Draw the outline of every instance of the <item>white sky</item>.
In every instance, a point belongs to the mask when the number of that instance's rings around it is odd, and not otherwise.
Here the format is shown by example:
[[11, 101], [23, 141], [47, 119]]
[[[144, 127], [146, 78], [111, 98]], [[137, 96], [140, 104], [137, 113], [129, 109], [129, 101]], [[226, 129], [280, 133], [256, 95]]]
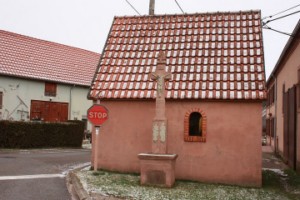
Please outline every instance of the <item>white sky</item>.
[[[0, 29], [17, 33], [37, 38], [64, 44], [96, 52], [101, 53], [113, 20], [113, 16], [129, 16], [138, 14], [126, 3], [126, 0], [22, 0], [0, 0]], [[300, 4], [299, 0], [201, 0], [177, 0], [185, 13], [196, 13], [225, 11], [255, 10], [260, 9], [263, 17], [275, 14], [279, 12]], [[269, 30], [263, 30], [266, 75], [267, 79], [275, 65], [289, 37]], [[300, 12], [291, 16], [268, 23], [270, 27], [286, 32], [291, 33], [295, 27], [300, 17]], [[174, 0], [156, 0], [155, 5], [155, 14], [181, 14], [181, 11], [176, 4]], [[148, 14], [149, 4], [149, 0], [127, 0], [143, 15]], [[300, 5], [298, 7], [280, 15], [273, 18], [300, 10]]]

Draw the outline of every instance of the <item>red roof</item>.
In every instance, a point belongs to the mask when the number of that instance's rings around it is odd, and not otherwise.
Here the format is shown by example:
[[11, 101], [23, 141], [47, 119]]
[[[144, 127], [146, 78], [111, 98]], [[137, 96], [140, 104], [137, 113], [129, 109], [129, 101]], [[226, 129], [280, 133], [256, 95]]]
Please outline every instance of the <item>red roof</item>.
[[58, 82], [69, 84], [73, 84], [86, 86], [90, 86], [94, 74], [100, 57], [100, 54], [77, 48], [38, 39], [5, 31], [0, 30], [0, 74], [2, 75], [15, 76], [24, 78], [35, 79]]
[[265, 78], [262, 33], [260, 11], [242, 11], [240, 12], [225, 12], [176, 15], [115, 17], [95, 76], [89, 93], [90, 98], [113, 99], [151, 99], [156, 97], [156, 82], [151, 81], [151, 75], [156, 69], [158, 52], [163, 50], [166, 55], [166, 70], [172, 73], [172, 78], [166, 85], [166, 99], [265, 99]]

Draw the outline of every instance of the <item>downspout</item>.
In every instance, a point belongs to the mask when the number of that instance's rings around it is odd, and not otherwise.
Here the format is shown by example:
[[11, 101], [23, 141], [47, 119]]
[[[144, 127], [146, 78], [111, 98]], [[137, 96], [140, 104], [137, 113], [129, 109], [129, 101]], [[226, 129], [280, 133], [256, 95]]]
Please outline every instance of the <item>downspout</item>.
[[71, 85], [69, 97], [69, 118], [68, 116], [69, 120], [71, 120], [71, 116], [72, 104], [72, 92], [74, 87], [75, 89], [75, 83], [72, 87]]

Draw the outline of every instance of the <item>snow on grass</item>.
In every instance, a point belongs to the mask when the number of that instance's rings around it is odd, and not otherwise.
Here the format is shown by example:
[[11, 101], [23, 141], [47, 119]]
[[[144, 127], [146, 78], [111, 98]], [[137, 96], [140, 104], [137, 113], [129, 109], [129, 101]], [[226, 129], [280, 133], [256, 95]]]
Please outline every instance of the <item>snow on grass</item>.
[[290, 199], [283, 193], [277, 190], [262, 188], [247, 188], [235, 186], [229, 186], [217, 184], [206, 184], [197, 182], [185, 181], [176, 181], [174, 188], [166, 188], [146, 186], [140, 186], [140, 176], [131, 174], [123, 174], [104, 171], [96, 171], [98, 172], [84, 170], [77, 172], [77, 175], [80, 179], [85, 189], [90, 193], [97, 193], [106, 196], [113, 196], [128, 199], [151, 200], [165, 200], [169, 199], [176, 200], [197, 200], [201, 199], [210, 200], [229, 200], [233, 199], [240, 200], [255, 200], [259, 199], [270, 200], [281, 200]]
[[276, 173], [281, 176], [286, 177], [287, 175], [283, 170], [279, 169], [265, 168], [262, 169], [265, 171], [269, 170], [267, 171], [274, 171], [272, 172]]
[[68, 174], [69, 172], [79, 168], [86, 167], [88, 166], [90, 169], [89, 165], [90, 167], [90, 162], [85, 162], [87, 163], [79, 163], [71, 165], [64, 165], [63, 168], [67, 168], [61, 173], [64, 175]]

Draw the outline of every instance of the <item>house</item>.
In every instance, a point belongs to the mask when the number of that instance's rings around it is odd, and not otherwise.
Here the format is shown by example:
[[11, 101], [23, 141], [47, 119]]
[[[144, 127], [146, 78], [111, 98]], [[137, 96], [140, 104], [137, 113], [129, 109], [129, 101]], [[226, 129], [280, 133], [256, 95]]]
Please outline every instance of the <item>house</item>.
[[267, 111], [266, 111], [268, 143], [270, 144], [274, 151], [278, 153], [286, 162], [293, 169], [300, 171], [300, 127], [298, 126], [300, 123], [300, 96], [299, 98], [300, 90], [300, 48], [299, 40], [300, 34], [300, 22], [299, 20], [291, 36], [283, 50], [267, 82]]
[[205, 182], [220, 183], [253, 186], [261, 186], [261, 168], [262, 102], [265, 98], [265, 78], [261, 20], [260, 11], [241, 11], [239, 12], [225, 12], [173, 15], [135, 16], [115, 17], [89, 92], [89, 98], [99, 102], [109, 110], [109, 119], [102, 125], [97, 142], [100, 148], [96, 151], [93, 146], [93, 167], [124, 172], [140, 173], [140, 164], [137, 154], [144, 152], [150, 152], [152, 140], [152, 121], [155, 114], [155, 103], [157, 82], [150, 78], [156, 70], [159, 51], [163, 51], [166, 56], [166, 71], [171, 73], [170, 80], [166, 82], [166, 102], [165, 107], [168, 123], [167, 152], [178, 155], [175, 170], [175, 178]]
[[0, 119], [5, 120], [37, 120], [55, 122], [78, 119], [79, 120], [86, 120], [86, 113], [88, 108], [92, 105], [91, 101], [87, 100], [87, 95], [100, 55], [96, 53], [81, 49], [38, 39], [6, 31], [0, 29]]

